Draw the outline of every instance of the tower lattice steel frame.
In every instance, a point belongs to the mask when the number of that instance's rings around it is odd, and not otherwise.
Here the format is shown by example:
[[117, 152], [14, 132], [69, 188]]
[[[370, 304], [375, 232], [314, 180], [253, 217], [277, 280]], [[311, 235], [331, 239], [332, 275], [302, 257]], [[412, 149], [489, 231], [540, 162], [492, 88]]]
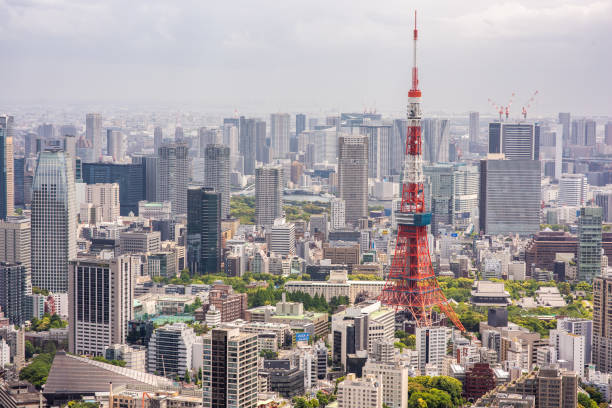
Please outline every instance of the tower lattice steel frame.
[[436, 306], [461, 330], [466, 331], [440, 288], [433, 270], [428, 246], [427, 227], [431, 221], [431, 213], [425, 212], [424, 181], [422, 159], [421, 121], [422, 117], [420, 103], [421, 93], [418, 82], [418, 72], [416, 56], [418, 34], [415, 11], [414, 43], [412, 77], [412, 87], [408, 94], [407, 118], [408, 123], [403, 174], [401, 209], [396, 213], [398, 228], [396, 247], [387, 281], [379, 298], [385, 304], [411, 313], [419, 327], [430, 326], [434, 323], [431, 317]]

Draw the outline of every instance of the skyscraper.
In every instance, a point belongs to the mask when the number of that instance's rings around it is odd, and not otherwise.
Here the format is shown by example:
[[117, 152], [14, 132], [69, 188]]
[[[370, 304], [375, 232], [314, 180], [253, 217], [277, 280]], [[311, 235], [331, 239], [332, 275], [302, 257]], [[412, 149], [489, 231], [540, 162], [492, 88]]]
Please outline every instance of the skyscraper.
[[210, 129], [203, 127], [201, 127], [198, 132], [199, 138], [199, 157], [205, 157], [205, 151], [207, 146], [211, 144], [215, 144], [219, 143], [217, 129]]
[[344, 135], [338, 138], [338, 176], [339, 192], [338, 196], [345, 201], [345, 209], [346, 223], [355, 224], [359, 219], [367, 216], [368, 204], [368, 138], [363, 136]]
[[495, 160], [487, 159], [480, 162], [480, 208], [479, 212], [480, 230], [487, 234], [512, 234], [529, 235], [538, 232], [540, 227], [541, 181], [540, 161], [536, 160]]
[[562, 175], [559, 181], [559, 194], [558, 203], [562, 206], [580, 206], [585, 204], [588, 184], [585, 175], [581, 174], [562, 174]]
[[479, 112], [469, 112], [469, 143], [478, 143], [480, 140], [480, 129]]
[[107, 155], [112, 157], [114, 162], [122, 162], [124, 158], [126, 149], [124, 137], [123, 133], [119, 130], [107, 129]]
[[183, 129], [180, 125], [175, 127], [175, 142], [183, 142], [184, 140], [184, 131]]
[[264, 166], [256, 169], [255, 193], [256, 197], [256, 226], [269, 226], [273, 224], [275, 219], [281, 217], [283, 213], [283, 170], [281, 166]]
[[431, 163], [448, 162], [449, 158], [450, 126], [450, 121], [447, 119], [430, 119], [422, 119], [422, 136], [423, 144], [422, 148], [423, 154], [423, 159], [425, 163]]
[[453, 224], [454, 204], [453, 196], [454, 184], [454, 166], [449, 163], [437, 163], [439, 164], [428, 165], [423, 167], [423, 172], [427, 182], [425, 185], [425, 207], [430, 209], [432, 216], [431, 231], [434, 235], [438, 234], [440, 224], [448, 226]]
[[592, 282], [594, 277], [601, 275], [602, 228], [602, 209], [599, 207], [582, 207], [578, 219], [578, 251], [577, 255], [578, 261], [578, 281]]
[[102, 139], [101, 118], [100, 114], [96, 113], [88, 113], [86, 116], [86, 138], [90, 143], [92, 147], [92, 161], [97, 162], [100, 158], [102, 151]]
[[189, 187], [188, 192], [187, 235], [187, 256], [188, 264], [191, 274], [204, 274], [219, 273], [221, 269], [221, 234], [222, 194], [209, 188], [195, 187]]
[[252, 175], [255, 171], [257, 152], [260, 147], [257, 142], [257, 119], [247, 119], [241, 116], [240, 121], [240, 127], [239, 150], [244, 159], [244, 175]]
[[32, 300], [28, 297], [32, 292], [30, 271], [21, 262], [16, 264], [0, 262], [0, 306], [4, 314], [9, 320], [10, 324], [21, 325], [31, 318], [27, 311], [32, 309], [28, 307], [27, 302]]
[[172, 204], [172, 210], [173, 214], [186, 214], [187, 210], [187, 191], [189, 176], [189, 169], [188, 148], [187, 144], [181, 142], [162, 145], [159, 151], [158, 174], [158, 201], [170, 201]]
[[5, 262], [11, 264], [15, 264], [19, 263], [25, 267], [30, 274], [31, 270], [31, 226], [30, 219], [26, 217], [21, 217], [13, 216], [8, 218], [4, 221], [0, 220], [0, 262]]
[[202, 382], [203, 408], [229, 408], [233, 407], [248, 408], [255, 408], [257, 404], [257, 333], [242, 333], [237, 329], [214, 329], [204, 336], [203, 355]]
[[157, 125], [154, 129], [154, 151], [156, 155], [163, 142], [163, 131], [161, 127]]
[[393, 174], [398, 175], [402, 173], [405, 153], [401, 147], [406, 145], [407, 125], [407, 119], [394, 119], [393, 124], [391, 146], [392, 146], [391, 153], [391, 160], [392, 164], [391, 167]]
[[217, 144], [209, 144], [205, 150], [205, 187], [212, 188], [221, 195], [221, 218], [225, 219], [229, 218], [230, 212], [230, 150], [228, 146]]
[[296, 136], [299, 136], [305, 129], [306, 131], [306, 115], [304, 114], [296, 114]]
[[603, 190], [605, 191], [594, 191], [594, 204], [602, 208], [603, 214], [603, 221], [608, 222], [612, 221], [612, 192]]
[[610, 373], [612, 370], [612, 353], [609, 352], [612, 350], [612, 278], [597, 276], [593, 280], [593, 325], [592, 364], [596, 365], [598, 371]]
[[257, 120], [255, 126], [255, 133], [256, 155], [256, 160], [264, 164], [268, 164], [271, 159], [270, 154], [270, 150], [266, 140], [267, 128], [266, 122], [262, 120]]
[[607, 146], [612, 146], [612, 122], [608, 122], [605, 124], [604, 131], [604, 141]]
[[74, 177], [71, 159], [64, 152], [56, 150], [45, 150], [39, 154], [36, 171], [34, 177], [32, 189], [31, 223], [32, 269], [32, 285], [55, 292], [66, 293], [68, 289], [68, 278], [69, 260], [76, 257], [77, 250], [76, 246], [77, 218]]
[[489, 153], [503, 153], [508, 160], [539, 160], [539, 140], [540, 126], [536, 124], [518, 123], [509, 123], [493, 122], [489, 124]]
[[571, 118], [571, 114], [568, 112], [560, 112], [558, 115], [558, 123], [562, 125], [562, 140], [564, 145], [570, 143]]
[[290, 115], [287, 113], [278, 113], [270, 115], [270, 128], [271, 148], [273, 152], [272, 158], [284, 158], [289, 151], [290, 123]]
[[331, 228], [336, 230], [341, 229], [345, 227], [345, 201], [338, 198], [334, 198], [331, 202]]
[[14, 176], [13, 141], [13, 127], [14, 117], [4, 115], [0, 117], [0, 220], [6, 219], [6, 217], [13, 214], [14, 208]]
[[360, 127], [360, 134], [367, 136], [369, 141], [368, 156], [368, 177], [381, 180], [388, 178], [391, 174], [391, 158], [392, 152], [391, 137], [392, 129], [390, 125], [374, 124], [365, 124]]
[[92, 257], [78, 258], [70, 262], [69, 285], [69, 352], [82, 355], [104, 356], [105, 347], [126, 342], [128, 323], [133, 317], [133, 299], [135, 279], [139, 272], [133, 270], [129, 256], [119, 256], [112, 259], [103, 259]]

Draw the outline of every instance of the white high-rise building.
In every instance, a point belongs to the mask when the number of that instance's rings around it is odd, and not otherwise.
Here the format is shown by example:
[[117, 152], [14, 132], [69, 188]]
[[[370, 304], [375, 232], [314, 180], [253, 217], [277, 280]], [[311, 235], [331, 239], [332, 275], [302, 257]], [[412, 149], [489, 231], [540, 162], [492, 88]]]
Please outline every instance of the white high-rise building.
[[112, 157], [114, 162], [123, 162], [125, 156], [126, 148], [125, 136], [120, 130], [107, 129], [107, 155]]
[[276, 219], [282, 216], [283, 212], [283, 170], [281, 166], [264, 166], [256, 169], [255, 173], [256, 219], [256, 226], [269, 226], [273, 224]]
[[36, 171], [34, 176], [32, 190], [31, 224], [32, 272], [32, 285], [53, 292], [68, 293], [68, 279], [69, 261], [77, 256], [76, 236], [77, 232], [77, 217], [74, 176], [71, 158], [62, 151], [54, 150], [46, 150], [39, 154]]
[[0, 220], [0, 262], [13, 264], [20, 263], [26, 267], [29, 274], [31, 267], [31, 225], [30, 220], [26, 217], [10, 216], [4, 221]]
[[92, 204], [97, 207], [101, 208], [102, 222], [116, 222], [120, 215], [119, 187], [119, 183], [99, 183], [97, 184], [85, 184], [85, 202]]
[[139, 271], [132, 271], [130, 257], [126, 256], [120, 256], [113, 259], [103, 259], [91, 257], [74, 259], [70, 264], [69, 285], [69, 349], [71, 353], [99, 356], [104, 356], [105, 348], [117, 343], [124, 343], [127, 337], [128, 321], [133, 318], [133, 299], [135, 279]]
[[290, 128], [291, 118], [288, 113], [277, 113], [275, 114], [271, 114], [270, 119], [270, 129], [271, 149], [273, 150], [273, 154], [272, 158], [284, 158], [289, 151]]
[[555, 346], [557, 351], [557, 360], [566, 360], [572, 368], [571, 370], [577, 373], [580, 377], [584, 377], [584, 369], [585, 363], [584, 359], [585, 353], [585, 337], [583, 336], [556, 330], [551, 330], [550, 335], [550, 343]]
[[480, 129], [479, 116], [479, 112], [469, 112], [469, 141], [473, 143], [475, 142], [479, 142], [480, 138]]
[[382, 383], [382, 395], [383, 403], [390, 408], [407, 408], [408, 400], [408, 379], [409, 375], [408, 366], [394, 362], [390, 363], [368, 359], [362, 371], [364, 377], [370, 375], [380, 378]]
[[100, 159], [102, 151], [102, 122], [100, 114], [96, 113], [90, 113], [86, 115], [86, 138], [91, 144], [92, 148], [92, 156], [91, 158], [93, 162], [97, 162]]
[[349, 224], [355, 224], [359, 219], [367, 216], [368, 204], [368, 138], [363, 136], [345, 136], [338, 137], [338, 196], [345, 201], [345, 221]]
[[196, 336], [194, 330], [186, 324], [182, 323], [175, 323], [157, 328], [153, 333], [148, 346], [147, 363], [147, 372], [154, 373], [169, 378], [184, 377], [186, 371], [191, 371], [193, 360], [192, 355], [193, 349], [193, 345], [196, 341]]
[[332, 229], [336, 230], [341, 229], [345, 227], [345, 200], [338, 198], [334, 198], [331, 202], [331, 225]]
[[559, 200], [558, 198], [559, 205], [566, 206], [583, 206], [586, 200], [587, 188], [587, 180], [584, 174], [562, 174], [559, 183]]
[[274, 253], [284, 255], [295, 254], [295, 225], [292, 223], [288, 223], [283, 219], [277, 219], [271, 229], [269, 250]]
[[354, 373], [348, 373], [345, 380], [338, 384], [338, 408], [382, 408], [383, 400], [383, 392], [382, 381], [380, 377], [369, 375], [358, 379]]
[[421, 375], [425, 375], [425, 370], [427, 365], [430, 364], [437, 366], [441, 372], [442, 363], [446, 354], [446, 349], [449, 338], [450, 340], [451, 329], [443, 326], [431, 326], [429, 327], [416, 327], [416, 349], [418, 353], [418, 365]]
[[430, 118], [422, 120], [422, 141], [423, 159], [425, 163], [432, 163], [448, 162], [449, 158], [450, 126], [450, 121], [447, 119], [440, 119]]
[[171, 201], [173, 214], [187, 214], [187, 190], [189, 179], [189, 170], [188, 145], [182, 142], [177, 143], [166, 144], [159, 148], [158, 177], [158, 202]]
[[391, 175], [391, 162], [392, 152], [391, 139], [392, 129], [391, 125], [373, 124], [368, 124], [360, 126], [360, 134], [367, 136], [369, 141], [368, 158], [368, 177], [381, 180], [385, 179]]

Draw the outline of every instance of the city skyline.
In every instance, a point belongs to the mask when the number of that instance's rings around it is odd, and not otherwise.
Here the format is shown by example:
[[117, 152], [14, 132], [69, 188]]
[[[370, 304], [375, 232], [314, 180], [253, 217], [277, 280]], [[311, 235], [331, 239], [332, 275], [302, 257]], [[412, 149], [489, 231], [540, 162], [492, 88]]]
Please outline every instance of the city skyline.
[[[419, 8], [421, 25], [427, 28], [420, 55], [421, 81], [428, 94], [423, 104], [427, 112], [463, 112], [469, 110], [494, 113], [487, 99], [504, 105], [515, 91], [514, 115], [518, 117], [521, 107], [536, 90], [540, 90], [532, 109], [534, 115], [551, 114], [557, 111], [571, 111], [577, 114], [605, 114], [612, 106], [605, 96], [611, 93], [605, 70], [606, 50], [611, 47], [612, 32], [605, 18], [612, 10], [609, 2], [572, 0], [561, 2], [537, 2], [517, 1], [492, 4], [481, 1], [457, 4], [448, 1], [443, 7], [420, 2], [409, 7], [398, 1], [352, 6], [341, 2], [330, 6], [316, 1], [289, 7], [273, 3], [232, 5], [211, 4], [201, 8], [193, 4], [177, 6], [165, 3], [73, 2], [35, 1], [19, 4], [10, 2], [0, 3], [0, 10], [7, 18], [0, 44], [11, 63], [0, 67], [0, 74], [7, 79], [0, 105], [25, 103], [60, 104], [85, 103], [129, 105], [160, 104], [193, 105], [203, 109], [289, 111], [374, 109], [392, 113], [401, 112], [408, 83], [410, 24], [413, 6]], [[579, 72], [588, 73], [572, 81]]]

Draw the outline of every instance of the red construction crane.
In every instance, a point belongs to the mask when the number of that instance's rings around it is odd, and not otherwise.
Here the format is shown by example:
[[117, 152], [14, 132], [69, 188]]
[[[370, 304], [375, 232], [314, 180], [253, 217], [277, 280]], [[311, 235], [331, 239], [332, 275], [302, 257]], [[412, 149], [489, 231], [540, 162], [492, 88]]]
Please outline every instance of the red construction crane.
[[379, 298], [382, 303], [393, 307], [397, 310], [407, 311], [415, 321], [418, 327], [432, 326], [435, 322], [433, 316], [434, 309], [439, 308], [461, 331], [465, 329], [440, 288], [434, 273], [428, 247], [427, 227], [431, 221], [431, 213], [426, 212], [425, 203], [422, 156], [421, 121], [422, 114], [420, 104], [421, 92], [419, 88], [418, 71], [416, 56], [418, 34], [415, 11], [414, 43], [412, 77], [412, 87], [408, 93], [408, 104], [407, 115], [408, 123], [404, 161], [401, 208], [396, 214], [398, 229], [395, 251], [387, 280]]
[[527, 110], [531, 107], [531, 105], [534, 101], [539, 92], [540, 91], [536, 90], [529, 100], [528, 100], [522, 108], [522, 111], [523, 119], [526, 119], [527, 114]]

